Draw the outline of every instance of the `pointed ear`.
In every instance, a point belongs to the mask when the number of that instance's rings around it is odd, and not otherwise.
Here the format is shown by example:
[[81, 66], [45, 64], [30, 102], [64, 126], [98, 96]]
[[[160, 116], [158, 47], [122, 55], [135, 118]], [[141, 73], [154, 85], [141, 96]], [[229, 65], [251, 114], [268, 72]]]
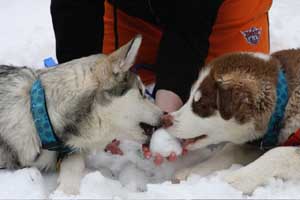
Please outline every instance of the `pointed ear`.
[[141, 35], [137, 35], [136, 37], [129, 42], [112, 53], [108, 56], [108, 58], [112, 65], [114, 74], [115, 73], [124, 72], [128, 71], [133, 64], [134, 64], [140, 45], [141, 45], [142, 37]]

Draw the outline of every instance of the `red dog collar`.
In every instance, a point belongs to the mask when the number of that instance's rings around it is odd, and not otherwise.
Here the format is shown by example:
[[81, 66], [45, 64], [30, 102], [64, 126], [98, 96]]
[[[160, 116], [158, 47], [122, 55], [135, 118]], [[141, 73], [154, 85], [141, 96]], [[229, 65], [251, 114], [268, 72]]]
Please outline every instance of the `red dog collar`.
[[300, 146], [300, 129], [297, 129], [281, 146]]

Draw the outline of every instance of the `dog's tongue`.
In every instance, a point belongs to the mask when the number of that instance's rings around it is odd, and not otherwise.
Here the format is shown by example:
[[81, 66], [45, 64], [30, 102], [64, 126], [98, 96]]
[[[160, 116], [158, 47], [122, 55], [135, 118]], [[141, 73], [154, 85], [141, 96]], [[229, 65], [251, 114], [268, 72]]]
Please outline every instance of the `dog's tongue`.
[[154, 161], [155, 165], [157, 165], [158, 166], [162, 164], [164, 159], [162, 155], [157, 153], [154, 155]]

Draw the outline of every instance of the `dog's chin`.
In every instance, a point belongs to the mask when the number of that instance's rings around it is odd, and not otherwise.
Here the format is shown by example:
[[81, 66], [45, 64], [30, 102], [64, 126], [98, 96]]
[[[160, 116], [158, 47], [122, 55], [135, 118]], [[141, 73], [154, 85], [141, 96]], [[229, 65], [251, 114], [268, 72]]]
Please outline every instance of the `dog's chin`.
[[125, 140], [128, 140], [143, 144], [144, 143], [149, 140], [147, 136], [143, 134], [143, 130], [138, 128], [138, 129], [134, 130], [136, 131], [132, 131], [129, 133], [125, 134], [122, 136], [117, 139]]
[[206, 140], [208, 136], [204, 134], [193, 138], [181, 139], [180, 139], [182, 143], [182, 145], [185, 149], [190, 150], [194, 150], [205, 147], [206, 145], [207, 147]]
[[161, 126], [157, 125], [152, 125], [144, 122], [140, 122], [139, 125], [139, 127], [143, 130], [143, 134], [149, 137], [151, 137], [154, 132]]

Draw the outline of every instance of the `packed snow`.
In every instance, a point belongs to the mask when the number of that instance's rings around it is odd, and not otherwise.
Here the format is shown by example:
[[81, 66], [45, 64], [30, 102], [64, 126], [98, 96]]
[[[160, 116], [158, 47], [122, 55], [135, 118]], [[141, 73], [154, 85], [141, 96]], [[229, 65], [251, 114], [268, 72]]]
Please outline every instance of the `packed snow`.
[[151, 138], [150, 145], [150, 151], [155, 154], [156, 153], [158, 153], [165, 157], [169, 156], [173, 151], [176, 155], [181, 155], [182, 153], [182, 148], [179, 140], [172, 136], [166, 131], [164, 129], [160, 129], [156, 131], [155, 131], [152, 136]]
[[[300, 181], [283, 180], [274, 178], [269, 180], [269, 184], [258, 188], [251, 196], [246, 196], [221, 180], [220, 176], [242, 167], [234, 164], [230, 169], [216, 172], [209, 176], [203, 177], [192, 175], [185, 181], [178, 183], [172, 182], [172, 176], [176, 170], [204, 161], [212, 153], [212, 149], [199, 150], [195, 152], [189, 152], [187, 156], [181, 157], [175, 162], [165, 162], [158, 167], [153, 163], [153, 159], [145, 159], [140, 145], [130, 141], [122, 141], [120, 147], [125, 152], [123, 156], [102, 152], [94, 152], [87, 160], [88, 169], [81, 183], [80, 196], [67, 196], [55, 190], [56, 186], [57, 173], [40, 173], [36, 168], [27, 168], [15, 171], [0, 170], [0, 199], [42, 199], [46, 198], [61, 199], [69, 198], [80, 199], [174, 199], [225, 198], [229, 199], [256, 198], [264, 199], [285, 198], [300, 198]], [[43, 67], [43, 59], [50, 56], [55, 57], [55, 43], [50, 14], [50, 0], [11, 0], [0, 2], [0, 63], [24, 66]], [[300, 46], [300, 13], [300, 0], [274, 0], [270, 15], [271, 51], [289, 48], [296, 48]]]

